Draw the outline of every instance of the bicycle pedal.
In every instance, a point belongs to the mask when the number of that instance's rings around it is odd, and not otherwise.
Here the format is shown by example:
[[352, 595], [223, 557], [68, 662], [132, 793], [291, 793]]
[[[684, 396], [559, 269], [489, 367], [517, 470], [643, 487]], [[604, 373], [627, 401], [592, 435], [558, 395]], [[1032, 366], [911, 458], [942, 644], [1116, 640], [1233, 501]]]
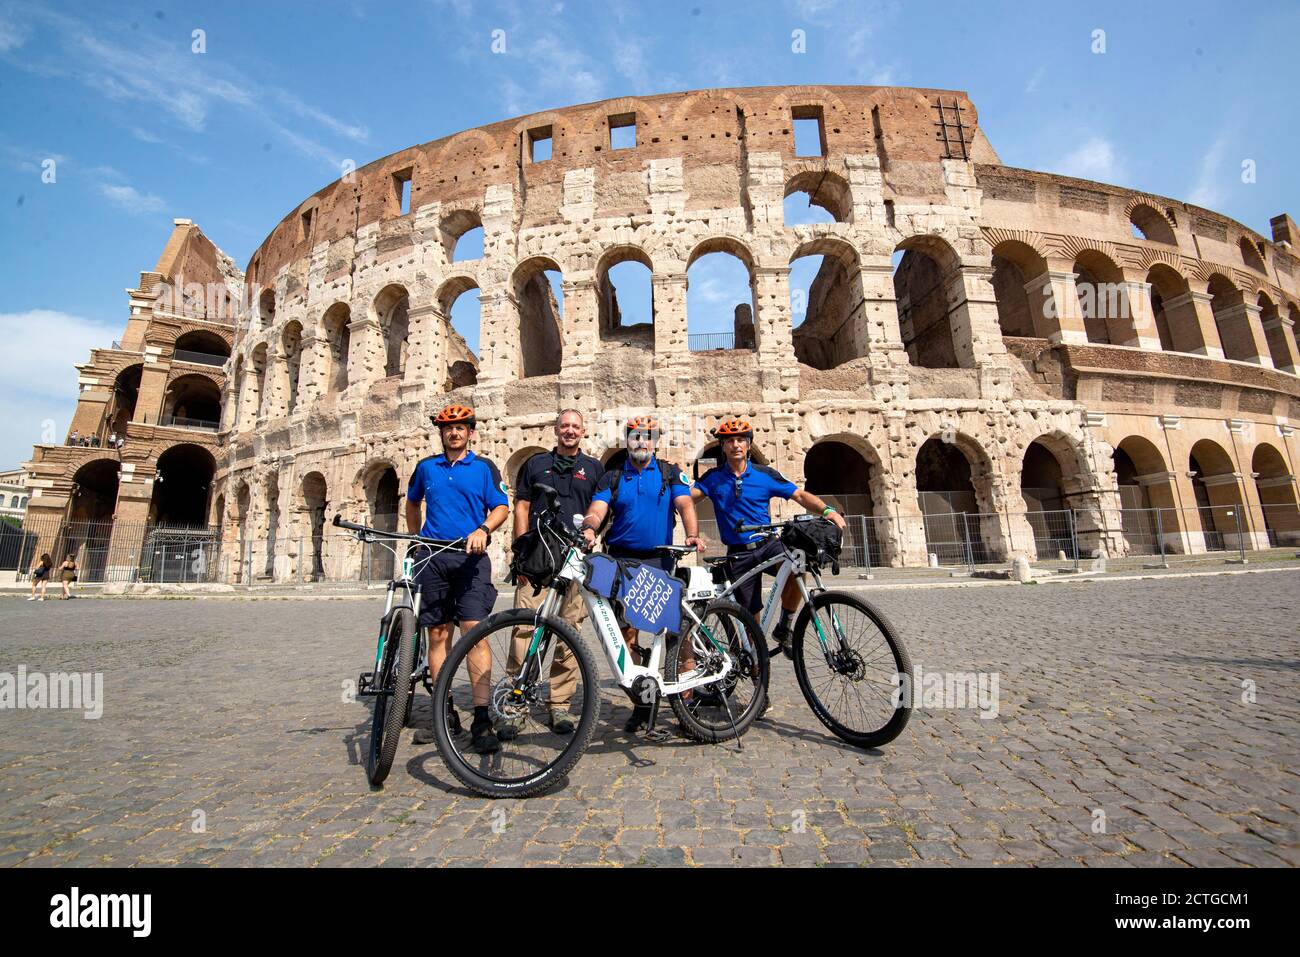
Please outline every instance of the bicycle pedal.
[[668, 740], [671, 736], [671, 732], [665, 729], [659, 728], [650, 729], [648, 728], [641, 733], [641, 737], [645, 740], [657, 743], [661, 743]]

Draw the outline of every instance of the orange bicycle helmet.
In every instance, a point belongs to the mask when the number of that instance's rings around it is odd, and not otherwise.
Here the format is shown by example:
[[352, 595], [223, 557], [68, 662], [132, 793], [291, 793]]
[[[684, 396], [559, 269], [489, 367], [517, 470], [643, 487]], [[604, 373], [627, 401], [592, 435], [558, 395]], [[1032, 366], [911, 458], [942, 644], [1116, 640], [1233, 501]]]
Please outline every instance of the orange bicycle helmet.
[[752, 443], [754, 435], [752, 425], [748, 421], [740, 419], [727, 419], [714, 429], [712, 434], [721, 441], [730, 438], [746, 438]]
[[636, 416], [628, 419], [625, 428], [625, 433], [630, 433], [636, 431], [649, 431], [653, 436], [657, 436], [659, 432], [659, 422], [652, 416], [646, 416]]
[[476, 418], [473, 408], [456, 404], [452, 404], [445, 407], [432, 417], [432, 421], [439, 426], [451, 424], [465, 424], [473, 431], [476, 427]]

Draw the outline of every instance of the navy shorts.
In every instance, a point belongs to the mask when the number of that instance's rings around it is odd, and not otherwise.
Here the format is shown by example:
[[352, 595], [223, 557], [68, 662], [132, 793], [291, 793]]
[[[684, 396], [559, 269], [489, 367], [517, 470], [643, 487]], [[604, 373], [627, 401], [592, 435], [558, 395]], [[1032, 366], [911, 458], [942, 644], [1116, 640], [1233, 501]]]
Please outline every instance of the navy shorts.
[[435, 555], [424, 564], [417, 577], [421, 595], [421, 607], [418, 624], [422, 627], [432, 627], [450, 622], [479, 621], [490, 615], [497, 596], [497, 590], [491, 579], [491, 562], [487, 554], [471, 555], [461, 551], [445, 551]]
[[[782, 554], [783, 548], [779, 540], [772, 539], [752, 550], [746, 550], [740, 546], [728, 546], [728, 564], [729, 580], [733, 583], [752, 568]], [[758, 575], [748, 581], [734, 592], [732, 597], [736, 602], [756, 615], [760, 612], [762, 605], [761, 587], [763, 583], [764, 575]], [[777, 565], [764, 574], [775, 574], [781, 566]]]

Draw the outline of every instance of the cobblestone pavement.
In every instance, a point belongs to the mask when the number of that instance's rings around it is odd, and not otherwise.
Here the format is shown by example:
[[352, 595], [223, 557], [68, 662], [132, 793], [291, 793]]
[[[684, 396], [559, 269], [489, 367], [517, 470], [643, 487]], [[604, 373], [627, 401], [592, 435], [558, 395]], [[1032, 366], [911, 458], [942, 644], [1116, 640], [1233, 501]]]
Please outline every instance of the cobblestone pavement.
[[[0, 599], [0, 672], [100, 671], [106, 703], [99, 721], [71, 711], [0, 710], [0, 866], [207, 864], [233, 865], [618, 864], [1030, 864], [1042, 866], [1296, 865], [1299, 802], [1300, 681], [1299, 574], [1281, 573], [1202, 578], [959, 589], [890, 589], [874, 595], [926, 671], [998, 672], [1000, 713], [990, 721], [974, 710], [919, 709], [901, 738], [879, 752], [854, 751], [823, 731], [798, 693], [788, 662], [774, 662], [774, 709], [744, 738], [744, 748], [632, 741], [620, 731], [627, 705], [607, 704], [595, 742], [563, 788], [529, 801], [488, 802], [454, 788], [432, 745], [414, 746], [408, 730], [386, 788], [372, 792], [359, 762], [368, 734], [368, 705], [344, 700], [342, 683], [363, 668], [371, 649], [379, 601], [86, 600], [68, 603]], [[428, 722], [428, 699], [421, 691], [415, 720]]]

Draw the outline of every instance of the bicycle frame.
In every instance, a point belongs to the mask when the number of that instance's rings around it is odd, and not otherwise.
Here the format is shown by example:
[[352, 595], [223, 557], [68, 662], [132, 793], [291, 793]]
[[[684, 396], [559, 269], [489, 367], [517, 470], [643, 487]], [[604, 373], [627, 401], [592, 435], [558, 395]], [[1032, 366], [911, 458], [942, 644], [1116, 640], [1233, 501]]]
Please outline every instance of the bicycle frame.
[[584, 584], [585, 572], [581, 550], [570, 545], [563, 564], [536, 614], [537, 623], [523, 666], [538, 652], [543, 633], [542, 620], [556, 613], [563, 594], [572, 582], [576, 582], [613, 674], [621, 688], [629, 691], [638, 680], [644, 678], [654, 682], [661, 695], [674, 695], [721, 680], [733, 669], [734, 661], [686, 602], [682, 601], [682, 611], [699, 629], [722, 657], [721, 667], [716, 674], [698, 675], [674, 682], [665, 682], [660, 673], [664, 662], [667, 631], [661, 631], [654, 635], [648, 664], [643, 666], [631, 661], [614, 608], [608, 600], [586, 588]]

